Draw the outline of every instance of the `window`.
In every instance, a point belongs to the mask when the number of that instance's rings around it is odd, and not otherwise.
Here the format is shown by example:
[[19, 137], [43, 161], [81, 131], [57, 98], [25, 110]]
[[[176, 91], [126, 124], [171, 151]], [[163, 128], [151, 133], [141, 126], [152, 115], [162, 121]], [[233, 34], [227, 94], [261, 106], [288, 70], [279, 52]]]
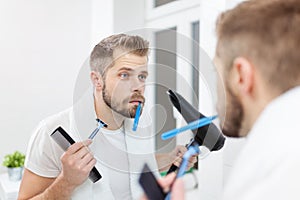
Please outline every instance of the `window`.
[[176, 0], [155, 0], [155, 5], [154, 3], [155, 7], [158, 7], [169, 3], [174, 1]]
[[[198, 45], [199, 41], [200, 0], [188, 0], [178, 1], [167, 1], [166, 5], [157, 7], [156, 1], [146, 1], [147, 5], [146, 26], [154, 30], [153, 39], [155, 45], [151, 60], [155, 62], [158, 67], [155, 67], [153, 74], [155, 74], [155, 87], [152, 91], [154, 95], [153, 103], [156, 107], [155, 112], [156, 149], [159, 152], [169, 152], [177, 144], [187, 144], [192, 136], [191, 132], [178, 135], [175, 139], [164, 141], [160, 139], [162, 133], [185, 124], [185, 122], [177, 112], [173, 112], [173, 107], [165, 92], [170, 88], [174, 90], [183, 96], [197, 108], [198, 108], [199, 79], [198, 75], [199, 57], [199, 49]], [[161, 107], [161, 109], [156, 108]]]
[[169, 140], [165, 141], [161, 139], [161, 134], [176, 127], [176, 121], [173, 115], [173, 107], [168, 98], [166, 94], [169, 88], [176, 89], [176, 74], [177, 70], [176, 63], [176, 53], [177, 49], [176, 40], [176, 27], [173, 28], [162, 30], [155, 33], [155, 61], [156, 65], [155, 76], [155, 81], [156, 85], [155, 90], [155, 104], [161, 105], [165, 109], [157, 109], [155, 116], [156, 149], [160, 152], [167, 152], [173, 150], [176, 144], [174, 140]]
[[192, 23], [192, 65], [192, 85], [194, 92], [193, 90], [192, 99], [192, 103], [195, 108], [198, 108], [199, 106], [199, 75], [200, 77], [199, 70], [200, 72], [199, 65], [199, 53], [200, 55], [199, 48], [199, 30], [199, 21], [197, 21]]

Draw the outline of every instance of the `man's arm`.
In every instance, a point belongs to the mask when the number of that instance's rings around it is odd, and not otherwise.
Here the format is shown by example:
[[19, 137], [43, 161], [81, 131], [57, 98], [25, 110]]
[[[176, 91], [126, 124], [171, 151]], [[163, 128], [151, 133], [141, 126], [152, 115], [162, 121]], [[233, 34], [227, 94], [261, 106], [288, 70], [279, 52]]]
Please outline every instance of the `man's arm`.
[[19, 200], [30, 199], [67, 199], [71, 196], [72, 190], [71, 188], [68, 190], [67, 184], [63, 183], [63, 179], [59, 178], [48, 178], [39, 176], [35, 174], [27, 169], [25, 169], [22, 181], [18, 198]]
[[[177, 145], [174, 150], [168, 153], [156, 153], [155, 155], [159, 170], [159, 172], [167, 171], [171, 166], [173, 164], [179, 167], [180, 163], [182, 162], [182, 158], [184, 154], [187, 150], [187, 148], [181, 145]], [[194, 165], [197, 161], [197, 156], [192, 156], [189, 161], [188, 168], [186, 169], [189, 169], [194, 166]]]
[[96, 164], [96, 160], [90, 152], [87, 146], [91, 144], [91, 140], [87, 140], [87, 141], [75, 143], [71, 146], [68, 149], [61, 157], [62, 167], [62, 171], [57, 178], [48, 178], [39, 176], [32, 172], [27, 169], [25, 169], [19, 192], [18, 200], [33, 199], [50, 199], [61, 200], [70, 199], [71, 196], [75, 188], [82, 184], [88, 177], [89, 173]]

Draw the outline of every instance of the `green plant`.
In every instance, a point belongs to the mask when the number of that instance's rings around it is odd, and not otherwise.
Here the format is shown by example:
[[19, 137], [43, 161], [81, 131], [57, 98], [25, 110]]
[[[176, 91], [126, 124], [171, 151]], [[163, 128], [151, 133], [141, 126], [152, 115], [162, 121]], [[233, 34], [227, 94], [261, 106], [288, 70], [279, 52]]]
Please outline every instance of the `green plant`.
[[23, 167], [24, 166], [25, 156], [24, 154], [19, 152], [20, 151], [16, 151], [12, 154], [9, 154], [5, 156], [2, 164], [4, 165], [2, 166], [5, 166], [9, 168], [19, 167]]

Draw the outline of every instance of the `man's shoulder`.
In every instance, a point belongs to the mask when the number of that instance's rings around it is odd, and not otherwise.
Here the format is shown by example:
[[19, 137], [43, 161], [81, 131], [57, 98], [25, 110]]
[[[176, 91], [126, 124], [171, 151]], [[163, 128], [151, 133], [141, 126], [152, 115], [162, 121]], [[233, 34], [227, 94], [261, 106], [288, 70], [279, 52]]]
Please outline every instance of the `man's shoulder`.
[[68, 129], [69, 129], [71, 119], [72, 115], [72, 108], [69, 108], [62, 111], [47, 117], [40, 122], [37, 128], [38, 129], [46, 129], [51, 132], [52, 131], [56, 129], [56, 128], [60, 126], [65, 128]]
[[55, 114], [49, 116], [42, 121], [44, 121], [49, 123], [62, 120], [69, 120], [72, 112], [72, 108], [67, 108], [69, 109], [66, 109]]

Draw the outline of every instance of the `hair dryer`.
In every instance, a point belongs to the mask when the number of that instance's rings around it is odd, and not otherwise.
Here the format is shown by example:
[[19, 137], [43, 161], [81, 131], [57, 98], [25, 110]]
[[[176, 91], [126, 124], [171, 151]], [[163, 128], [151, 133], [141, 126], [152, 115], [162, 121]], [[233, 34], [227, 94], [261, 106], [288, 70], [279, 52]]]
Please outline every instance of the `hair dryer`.
[[[187, 149], [193, 142], [198, 142], [199, 146], [203, 146], [207, 147], [210, 151], [215, 151], [219, 150], [224, 146], [225, 138], [218, 128], [217, 128], [215, 124], [211, 123], [207, 125], [193, 130], [192, 131], [195, 137], [186, 145]], [[173, 105], [181, 114], [187, 123], [189, 123], [194, 121], [200, 118], [206, 117], [197, 110], [189, 103], [179, 94], [169, 89], [168, 92], [169, 97]], [[177, 166], [173, 165], [172, 165], [168, 171], [167, 174], [177, 170]]]

